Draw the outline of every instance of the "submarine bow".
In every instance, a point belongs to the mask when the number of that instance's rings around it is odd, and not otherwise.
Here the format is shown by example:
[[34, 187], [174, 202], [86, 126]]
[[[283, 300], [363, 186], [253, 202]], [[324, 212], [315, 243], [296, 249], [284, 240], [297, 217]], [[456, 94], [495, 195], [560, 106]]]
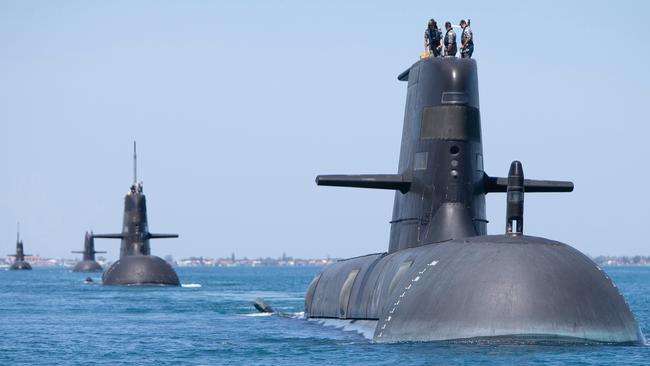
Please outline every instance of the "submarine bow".
[[[636, 321], [614, 283], [592, 260], [572, 247], [556, 241], [523, 235], [524, 194], [540, 192], [569, 192], [573, 190], [572, 182], [524, 179], [522, 163], [512, 162], [507, 178], [491, 177], [484, 171], [476, 62], [471, 59], [429, 58], [420, 60], [397, 78], [408, 83], [398, 174], [366, 175], [322, 175], [315, 178], [318, 185], [396, 190], [395, 195], [388, 251], [340, 261], [322, 270], [310, 283], [305, 298], [305, 315], [310, 318], [326, 318], [374, 320], [376, 325], [373, 339], [377, 342], [434, 341], [495, 337], [626, 343], [641, 343], [643, 338]], [[506, 228], [504, 235], [487, 235], [485, 195], [492, 192], [506, 192]]]

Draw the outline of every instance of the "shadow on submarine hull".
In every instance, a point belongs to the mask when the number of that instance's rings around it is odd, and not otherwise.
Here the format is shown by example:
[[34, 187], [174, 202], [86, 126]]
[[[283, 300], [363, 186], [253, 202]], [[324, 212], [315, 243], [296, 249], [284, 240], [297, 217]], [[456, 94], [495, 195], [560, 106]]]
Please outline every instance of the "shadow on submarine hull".
[[157, 285], [180, 286], [180, 282], [176, 273], [168, 263], [159, 257], [148, 255], [135, 255], [123, 257], [116, 262], [103, 274], [103, 285]]

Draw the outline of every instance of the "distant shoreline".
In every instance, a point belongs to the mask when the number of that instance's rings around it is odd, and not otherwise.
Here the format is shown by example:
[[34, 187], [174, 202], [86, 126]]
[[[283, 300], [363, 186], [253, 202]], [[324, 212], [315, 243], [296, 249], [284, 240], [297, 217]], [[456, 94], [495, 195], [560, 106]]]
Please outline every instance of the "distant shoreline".
[[[175, 260], [170, 255], [163, 257], [171, 266], [180, 268], [187, 267], [323, 267], [340, 260], [336, 258], [306, 259], [301, 259], [284, 256], [280, 258], [256, 258], [252, 259], [244, 258], [239, 259], [233, 258], [214, 258], [193, 257]], [[79, 259], [57, 258], [42, 258], [39, 256], [29, 256], [24, 259], [34, 267], [59, 267], [68, 268], [73, 267], [80, 261]], [[10, 266], [14, 259], [8, 258], [0, 258], [0, 268], [5, 268]], [[105, 268], [109, 267], [113, 262], [99, 256], [96, 261]]]
[[[303, 259], [290, 257], [284, 255], [279, 258], [257, 258], [253, 259], [245, 258], [215, 258], [193, 257], [175, 260], [169, 255], [163, 258], [173, 266], [181, 268], [188, 267], [323, 267], [334, 263], [341, 259], [337, 258]], [[624, 266], [637, 267], [650, 267], [650, 256], [638, 256], [599, 256], [590, 258], [599, 266], [604, 267], [620, 267]], [[73, 267], [80, 261], [77, 259], [57, 258], [42, 258], [38, 256], [31, 256], [25, 258], [33, 267], [62, 267], [66, 268]], [[4, 258], [0, 258], [0, 268], [7, 268], [12, 262], [11, 258], [8, 257]], [[98, 256], [97, 260], [105, 269], [112, 264], [112, 262]]]

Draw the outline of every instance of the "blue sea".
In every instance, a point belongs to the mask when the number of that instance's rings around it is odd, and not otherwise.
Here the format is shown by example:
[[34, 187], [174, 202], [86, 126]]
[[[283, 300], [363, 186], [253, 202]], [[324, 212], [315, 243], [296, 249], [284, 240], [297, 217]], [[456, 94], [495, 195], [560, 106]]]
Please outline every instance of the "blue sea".
[[[587, 365], [592, 364], [650, 364], [650, 346], [538, 345], [503, 345], [484, 343], [426, 343], [374, 344], [353, 325], [342, 321], [321, 322], [305, 320], [302, 315], [304, 294], [308, 284], [319, 268], [259, 268], [181, 268], [177, 270], [184, 287], [114, 287], [82, 283], [87, 274], [72, 273], [64, 268], [37, 268], [32, 271], [0, 271], [0, 365], [32, 364], [53, 365], [220, 365], [242, 365], [367, 364], [371, 365], [502, 364]], [[605, 269], [615, 281], [631, 307], [644, 333], [650, 335], [650, 268], [632, 267], [610, 267]], [[257, 297], [262, 297], [283, 315], [260, 315], [255, 312], [251, 302]], [[92, 274], [98, 284], [101, 279], [99, 274]]]

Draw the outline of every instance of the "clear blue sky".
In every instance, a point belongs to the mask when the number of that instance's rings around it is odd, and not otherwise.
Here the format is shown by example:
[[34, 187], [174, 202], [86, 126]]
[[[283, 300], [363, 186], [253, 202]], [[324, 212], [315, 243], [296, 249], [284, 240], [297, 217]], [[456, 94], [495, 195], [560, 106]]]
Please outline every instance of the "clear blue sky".
[[[589, 254], [650, 255], [647, 231], [649, 168], [646, 148], [650, 131], [647, 105], [650, 94], [648, 25], [650, 1], [521, 2], [465, 1], [446, 2], [252, 1], [4, 1], [0, 2], [0, 192], [0, 245], [7, 254], [14, 250], [15, 222], [20, 220], [27, 253], [60, 257], [82, 248], [84, 231], [117, 232], [121, 228], [123, 197], [131, 182], [131, 143], [138, 139], [140, 174], [148, 200], [150, 229], [154, 232], [179, 232], [181, 239], [152, 241], [153, 254], [220, 256], [279, 256], [282, 252], [299, 257], [345, 257], [386, 250], [394, 192], [337, 188], [317, 188], [313, 180], [318, 173], [396, 173], [406, 90], [395, 77], [419, 58], [426, 19], [455, 22], [470, 17], [476, 40], [486, 172], [505, 176], [511, 160], [522, 160], [527, 178], [572, 179], [577, 187], [573, 194], [527, 194], [525, 233], [561, 240]], [[504, 231], [505, 197], [500, 193], [488, 196], [489, 233]], [[97, 240], [97, 247], [116, 259], [119, 241]]]

